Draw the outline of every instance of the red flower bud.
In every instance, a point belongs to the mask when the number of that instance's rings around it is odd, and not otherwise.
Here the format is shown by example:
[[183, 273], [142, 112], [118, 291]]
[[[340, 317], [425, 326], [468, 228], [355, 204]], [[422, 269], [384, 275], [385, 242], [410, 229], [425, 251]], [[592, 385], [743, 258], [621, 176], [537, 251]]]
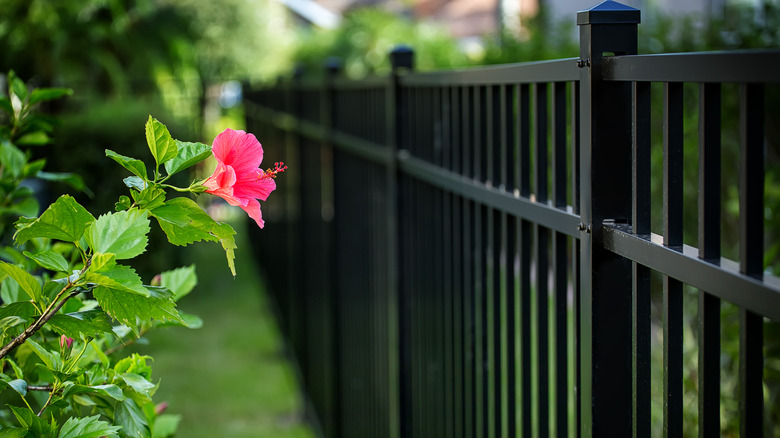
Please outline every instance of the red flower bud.
[[60, 342], [61, 348], [65, 348], [70, 349], [74, 340], [73, 338], [70, 338], [64, 335], [62, 335], [60, 339]]

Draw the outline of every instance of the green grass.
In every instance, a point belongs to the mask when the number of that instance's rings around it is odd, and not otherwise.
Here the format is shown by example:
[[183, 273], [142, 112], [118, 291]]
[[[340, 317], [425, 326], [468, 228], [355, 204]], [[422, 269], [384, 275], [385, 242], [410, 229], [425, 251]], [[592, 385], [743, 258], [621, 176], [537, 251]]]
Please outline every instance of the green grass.
[[[301, 438], [315, 436], [303, 419], [303, 402], [292, 366], [283, 354], [282, 339], [265, 298], [262, 281], [257, 275], [248, 244], [239, 243], [237, 255], [237, 278], [232, 277], [226, 263], [224, 252], [219, 245], [211, 243], [196, 244], [186, 250], [187, 259], [196, 264], [199, 281], [198, 287], [178, 304], [182, 311], [200, 316], [205, 323], [201, 329], [170, 328], [160, 329], [147, 335], [149, 345], [135, 345], [132, 350], [154, 357], [153, 378], [160, 381], [160, 387], [155, 397], [156, 402], [169, 402], [167, 413], [182, 415], [177, 436], [190, 438], [226, 436], [234, 438], [290, 437]], [[238, 226], [239, 236], [245, 233]]]

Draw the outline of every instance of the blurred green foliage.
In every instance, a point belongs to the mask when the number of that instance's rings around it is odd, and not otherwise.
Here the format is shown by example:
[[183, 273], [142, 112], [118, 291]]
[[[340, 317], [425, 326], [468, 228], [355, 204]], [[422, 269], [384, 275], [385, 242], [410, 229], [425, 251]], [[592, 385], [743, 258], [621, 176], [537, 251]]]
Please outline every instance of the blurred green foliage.
[[295, 60], [307, 76], [317, 77], [324, 74], [325, 60], [330, 57], [337, 57], [342, 61], [344, 74], [351, 78], [360, 78], [370, 75], [384, 75], [390, 71], [388, 53], [397, 45], [405, 45], [415, 48], [415, 68], [419, 70], [445, 69], [469, 65], [468, 59], [459, 48], [456, 41], [447, 34], [444, 29], [430, 24], [414, 23], [409, 19], [376, 8], [357, 8], [347, 14], [339, 27], [335, 29], [326, 29], [312, 28], [304, 31], [298, 49], [294, 55]]

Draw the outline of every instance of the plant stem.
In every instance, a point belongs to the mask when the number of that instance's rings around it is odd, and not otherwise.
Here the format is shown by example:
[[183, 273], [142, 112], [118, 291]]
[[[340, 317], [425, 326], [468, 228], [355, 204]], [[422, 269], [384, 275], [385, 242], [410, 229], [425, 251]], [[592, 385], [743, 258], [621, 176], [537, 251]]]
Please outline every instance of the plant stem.
[[51, 402], [56, 391], [56, 388], [52, 388], [52, 389], [47, 400], [40, 410], [37, 414], [38, 417], [41, 417], [43, 413], [50, 403]]
[[29, 391], [44, 391], [49, 392], [53, 391], [53, 387], [49, 385], [40, 386], [32, 385], [27, 387], [28, 392]]

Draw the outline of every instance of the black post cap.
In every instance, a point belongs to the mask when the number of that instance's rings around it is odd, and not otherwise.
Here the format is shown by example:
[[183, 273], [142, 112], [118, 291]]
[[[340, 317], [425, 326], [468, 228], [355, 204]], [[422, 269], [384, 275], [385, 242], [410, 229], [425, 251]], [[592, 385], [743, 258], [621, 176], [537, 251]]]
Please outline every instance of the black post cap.
[[639, 10], [611, 0], [607, 0], [589, 9], [577, 12], [577, 25], [620, 23], [627, 24], [635, 24], [641, 22], [641, 11]]
[[399, 45], [394, 48], [390, 53], [390, 59], [391, 65], [394, 70], [401, 68], [413, 69], [414, 63], [414, 52], [412, 48], [408, 46], [403, 45]]

